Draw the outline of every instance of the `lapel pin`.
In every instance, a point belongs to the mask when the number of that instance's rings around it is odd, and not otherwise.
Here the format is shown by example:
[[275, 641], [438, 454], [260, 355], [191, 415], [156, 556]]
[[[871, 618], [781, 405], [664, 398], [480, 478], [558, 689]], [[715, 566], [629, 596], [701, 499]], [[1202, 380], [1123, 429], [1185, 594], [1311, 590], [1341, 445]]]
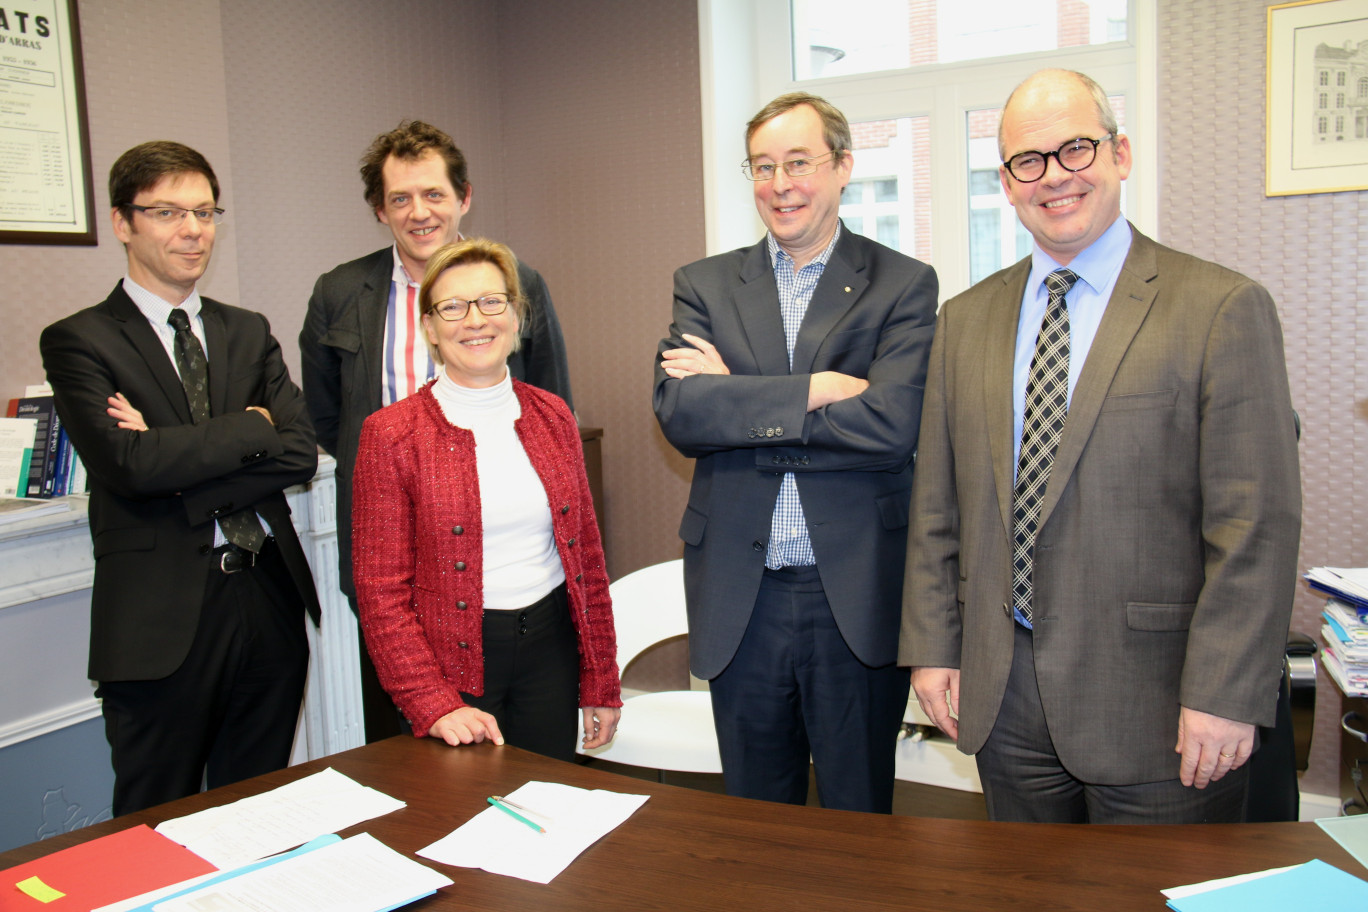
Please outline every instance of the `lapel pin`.
[[846, 286], [845, 285], [844, 290], [846, 293], [850, 293], [852, 289], [851, 288], [850, 286]]

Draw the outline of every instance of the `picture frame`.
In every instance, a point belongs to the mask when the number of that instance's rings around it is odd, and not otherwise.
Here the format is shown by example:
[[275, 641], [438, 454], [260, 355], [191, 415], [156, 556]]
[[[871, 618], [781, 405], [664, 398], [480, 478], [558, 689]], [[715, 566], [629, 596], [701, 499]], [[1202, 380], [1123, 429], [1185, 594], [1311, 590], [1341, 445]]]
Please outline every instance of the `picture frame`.
[[82, 52], [76, 0], [26, 0], [20, 8], [7, 3], [0, 7], [0, 244], [96, 245], [97, 241]]

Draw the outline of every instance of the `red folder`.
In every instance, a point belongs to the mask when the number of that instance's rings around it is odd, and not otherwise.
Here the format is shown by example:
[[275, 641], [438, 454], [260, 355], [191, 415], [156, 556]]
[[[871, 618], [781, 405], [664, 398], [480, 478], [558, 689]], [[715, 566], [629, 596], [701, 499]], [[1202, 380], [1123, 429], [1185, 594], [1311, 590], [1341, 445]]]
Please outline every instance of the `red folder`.
[[[68, 848], [0, 872], [0, 912], [58, 912], [62, 910], [88, 910], [218, 870], [212, 864], [143, 824]], [[18, 885], [35, 877], [47, 887], [66, 895], [44, 902], [29, 893], [45, 891], [31, 882], [32, 890], [28, 893]]]

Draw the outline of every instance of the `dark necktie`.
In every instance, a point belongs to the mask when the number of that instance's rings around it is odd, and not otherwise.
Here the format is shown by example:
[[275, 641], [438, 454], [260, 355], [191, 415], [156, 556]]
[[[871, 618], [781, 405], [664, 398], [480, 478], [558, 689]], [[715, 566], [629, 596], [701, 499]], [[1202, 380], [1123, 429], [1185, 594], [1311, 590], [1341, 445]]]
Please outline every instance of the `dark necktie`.
[[1060, 269], [1046, 276], [1045, 283], [1049, 294], [1046, 313], [1039, 333], [1027, 383], [1022, 437], [1013, 494], [1013, 558], [1012, 591], [1013, 606], [1029, 624], [1032, 620], [1033, 559], [1042, 503], [1068, 409], [1068, 384], [1070, 353], [1069, 318], [1064, 296], [1079, 278], [1072, 270]]
[[[210, 417], [208, 391], [207, 360], [200, 342], [191, 330], [188, 315], [179, 308], [173, 308], [167, 322], [175, 329], [174, 345], [175, 359], [194, 423], [201, 423]], [[267, 536], [254, 510], [244, 509], [220, 518], [219, 525], [230, 542], [251, 552], [259, 552]]]

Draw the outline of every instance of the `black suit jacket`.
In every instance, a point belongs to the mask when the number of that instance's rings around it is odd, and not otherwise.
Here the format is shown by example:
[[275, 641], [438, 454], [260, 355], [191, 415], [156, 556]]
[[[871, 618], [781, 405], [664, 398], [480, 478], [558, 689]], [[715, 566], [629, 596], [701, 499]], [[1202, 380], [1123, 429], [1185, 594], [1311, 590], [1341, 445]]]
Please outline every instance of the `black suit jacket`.
[[[696, 461], [689, 500], [682, 523], [692, 671], [700, 677], [715, 678], [731, 660], [746, 629], [759, 590], [775, 504], [783, 472], [794, 472], [823, 586], [840, 631], [857, 658], [871, 666], [888, 665], [895, 658], [912, 473], [925, 375], [934, 326], [938, 286], [933, 268], [844, 229], [809, 303], [796, 343], [790, 372], [775, 279], [765, 242], [687, 265], [675, 273], [674, 322], [659, 351], [688, 346], [681, 335], [688, 332], [713, 342], [731, 374], [669, 378], [657, 355], [654, 407], [666, 439]], [[867, 379], [871, 387], [858, 396], [806, 413], [810, 375], [828, 369]]]
[[[384, 328], [394, 265], [392, 247], [388, 247], [339, 266], [317, 279], [299, 339], [303, 388], [319, 445], [336, 459], [340, 584], [345, 594], [354, 595], [351, 567], [351, 517], [352, 477], [363, 421], [381, 407]], [[521, 348], [508, 359], [511, 376], [560, 396], [573, 409], [563, 335], [545, 283], [537, 271], [519, 262], [519, 278], [528, 306], [521, 330]]]
[[[312, 579], [282, 490], [311, 479], [317, 465], [316, 448], [301, 392], [291, 381], [266, 319], [257, 313], [202, 298], [210, 392], [210, 420], [193, 425], [183, 386], [159, 338], [119, 283], [105, 301], [45, 328], [39, 344], [58, 413], [89, 473], [91, 490], [89, 517], [95, 559], [89, 673], [97, 681], [156, 680], [173, 673], [186, 658], [198, 624], [217, 518], [250, 505], [269, 523], [304, 604], [316, 623], [320, 613]], [[120, 430], [106, 412], [108, 397], [120, 391], [144, 417], [149, 431]], [[269, 410], [274, 424], [246, 407], [261, 406]]]

